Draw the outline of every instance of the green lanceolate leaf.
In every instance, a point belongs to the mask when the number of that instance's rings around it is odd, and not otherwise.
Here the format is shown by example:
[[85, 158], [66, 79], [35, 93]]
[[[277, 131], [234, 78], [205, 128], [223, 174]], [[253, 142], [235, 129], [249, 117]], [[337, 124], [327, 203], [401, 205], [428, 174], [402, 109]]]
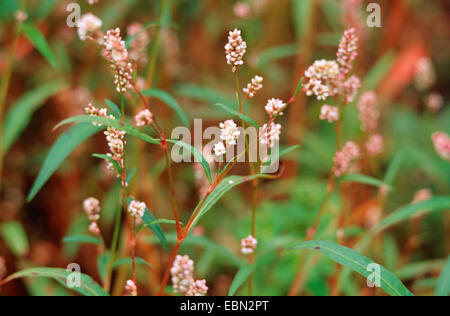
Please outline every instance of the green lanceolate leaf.
[[80, 124], [71, 128], [61, 136], [57, 140], [50, 150], [38, 175], [27, 197], [27, 201], [30, 202], [52, 175], [75, 148], [85, 140], [102, 129], [91, 124]]
[[97, 237], [88, 235], [75, 235], [71, 236], [68, 236], [64, 238], [63, 237], [63, 242], [66, 243], [83, 243], [99, 245], [101, 244], [101, 240]]
[[23, 23], [21, 27], [21, 31], [30, 41], [34, 46], [50, 64], [54, 67], [56, 67], [56, 61], [54, 56], [45, 38], [39, 30], [35, 26], [30, 23]]
[[364, 184], [377, 187], [385, 187], [391, 189], [393, 188], [387, 183], [381, 180], [364, 175], [360, 174], [350, 174], [342, 177], [340, 179], [341, 182], [351, 182]]
[[185, 85], [181, 85], [176, 88], [176, 94], [182, 96], [204, 101], [210, 104], [219, 103], [228, 104], [232, 104], [233, 99], [224, 94], [219, 90], [207, 87], [195, 85], [187, 84]]
[[414, 216], [427, 214], [433, 212], [442, 211], [446, 211], [450, 210], [450, 196], [438, 196], [429, 199], [423, 202], [417, 203], [409, 204], [401, 208], [390, 215], [384, 219], [377, 225], [373, 229], [374, 232], [377, 233], [390, 227], [401, 222], [409, 219]]
[[196, 210], [198, 209], [197, 215], [196, 215], [190, 228], [190, 231], [194, 227], [199, 220], [213, 207], [222, 196], [236, 186], [246, 182], [252, 181], [254, 179], [258, 178], [271, 177], [263, 174], [258, 174], [253, 176], [231, 176], [224, 179], [220, 182], [211, 194], [207, 197], [202, 205], [199, 204], [196, 208]]
[[[167, 253], [168, 251], [167, 241], [163, 231], [162, 230], [159, 224], [152, 224], [152, 222], [156, 221], [156, 219], [147, 207], [145, 210], [144, 216], [142, 218], [144, 224], [150, 229], [151, 229], [160, 241], [163, 247], [165, 252]], [[132, 203], [130, 202], [134, 200], [132, 198], [128, 198], [128, 203]]]
[[[57, 268], [33, 268], [20, 271], [11, 275], [2, 282], [7, 283], [11, 281], [19, 278], [30, 277], [42, 277], [51, 278], [59, 282], [63, 286], [79, 293], [85, 296], [109, 296], [107, 292], [105, 292], [101, 286], [97, 283], [89, 276], [85, 274], [80, 273], [80, 287], [76, 286], [77, 279], [72, 273], [74, 272], [65, 269]], [[71, 287], [67, 286], [67, 280], [73, 281], [75, 286]]]
[[143, 95], [156, 98], [162, 101], [175, 111], [185, 126], [189, 127], [190, 125], [189, 120], [186, 114], [183, 110], [179, 105], [175, 98], [173, 97], [168, 93], [164, 91], [156, 89], [151, 89], [149, 90], [143, 90], [142, 93]]
[[[114, 168], [120, 176], [122, 173], [122, 171], [119, 165], [119, 163], [110, 156], [105, 154], [92, 154], [92, 156], [97, 158], [106, 160], [113, 165]], [[128, 178], [127, 181], [128, 183]]]
[[294, 94], [294, 97], [296, 97], [300, 92], [303, 85], [304, 77], [302, 77], [299, 82], [297, 86], [296, 90]]
[[334, 261], [368, 278], [373, 276], [375, 279], [379, 279], [381, 288], [388, 294], [392, 296], [414, 296], [394, 274], [382, 266], [378, 265], [379, 270], [373, 269], [375, 262], [370, 259], [351, 249], [325, 241], [309, 241], [307, 242], [303, 242], [293, 247], [293, 249], [306, 249], [315, 250], [325, 255]]
[[6, 115], [3, 130], [3, 151], [5, 155], [29, 123], [33, 114], [39, 107], [43, 105], [46, 100], [58, 92], [66, 88], [67, 86], [66, 82], [59, 80], [46, 83], [26, 93], [18, 100], [13, 104]]
[[254, 120], [247, 116], [236, 111], [225, 105], [220, 103], [216, 103], [215, 106], [219, 107], [229, 114], [238, 117], [244, 121], [257, 128], [259, 128], [259, 126]]
[[450, 256], [449, 256], [446, 261], [445, 265], [439, 277], [435, 293], [436, 296], [449, 296], [450, 294]]
[[364, 81], [363, 87], [364, 85], [363, 91], [375, 90], [385, 77], [391, 69], [392, 66], [395, 60], [395, 54], [392, 52], [388, 52], [382, 57], [377, 62], [372, 68], [367, 75]]
[[246, 264], [241, 267], [233, 280], [228, 293], [228, 296], [233, 296], [236, 292], [242, 285], [250, 276], [254, 270], [254, 266], [250, 264]]
[[168, 139], [167, 142], [185, 148], [191, 152], [196, 159], [201, 165], [209, 182], [212, 182], [212, 178], [209, 164], [208, 163], [204, 156], [193, 146], [182, 141], [176, 140], [172, 140]]
[[11, 252], [16, 256], [22, 256], [26, 255], [29, 251], [29, 245], [27, 236], [23, 227], [19, 222], [13, 221], [9, 221], [4, 223], [0, 226], [0, 235], [4, 240]]
[[108, 107], [112, 112], [114, 116], [116, 119], [120, 119], [121, 117], [121, 111], [117, 104], [116, 104], [110, 100], [109, 99], [105, 99], [105, 102]]
[[64, 125], [75, 123], [97, 123], [102, 125], [102, 128], [107, 128], [104, 126], [110, 126], [116, 129], [124, 131], [128, 134], [136, 137], [146, 142], [159, 145], [160, 144], [159, 140], [154, 138], [149, 135], [142, 132], [138, 129], [128, 123], [113, 119], [103, 117], [95, 116], [84, 115], [78, 116], [71, 117], [59, 123], [55, 128], [56, 129]]
[[[114, 262], [113, 267], [115, 269], [120, 266], [123, 265], [131, 265], [132, 263], [132, 259], [130, 258], [122, 258], [124, 259], [120, 259]], [[136, 257], [135, 259], [135, 263], [137, 264], [144, 265], [152, 269], [154, 268], [153, 265], [152, 265], [143, 259], [139, 257]]]
[[275, 161], [279, 160], [280, 158], [297, 149], [301, 147], [300, 145], [295, 145], [281, 150], [278, 155], [277, 159], [272, 159], [272, 157], [266, 162], [265, 162], [263, 167], [261, 171], [261, 173], [266, 173], [268, 167], [272, 165], [274, 162]]

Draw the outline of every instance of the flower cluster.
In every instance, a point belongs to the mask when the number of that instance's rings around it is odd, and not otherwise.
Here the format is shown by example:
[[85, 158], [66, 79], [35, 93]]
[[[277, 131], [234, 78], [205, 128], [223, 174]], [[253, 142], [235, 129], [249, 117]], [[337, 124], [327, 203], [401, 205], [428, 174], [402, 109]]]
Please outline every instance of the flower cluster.
[[144, 65], [147, 61], [147, 47], [150, 42], [150, 38], [148, 34], [145, 30], [140, 23], [131, 23], [127, 28], [127, 34], [132, 37], [132, 41], [130, 42], [129, 51], [129, 58], [133, 61], [140, 65]]
[[305, 75], [307, 82], [304, 87], [307, 95], [310, 96], [315, 95], [318, 100], [324, 100], [330, 96], [336, 95], [337, 91], [337, 79], [339, 75], [339, 65], [334, 61], [330, 61], [322, 59], [314, 62], [310, 67], [306, 70]]
[[318, 100], [325, 100], [329, 97], [337, 97], [340, 93], [347, 104], [354, 101], [358, 90], [361, 86], [359, 78], [354, 75], [347, 78], [352, 68], [352, 64], [357, 55], [357, 38], [355, 29], [350, 29], [345, 32], [338, 49], [336, 56], [336, 60], [319, 60], [314, 62], [305, 72], [306, 82], [303, 89], [308, 96], [316, 96]]
[[98, 3], [99, 0], [87, 0], [88, 4], [92, 5]]
[[365, 145], [367, 153], [372, 156], [376, 156], [381, 154], [383, 152], [384, 148], [384, 142], [383, 137], [379, 134], [372, 134], [374, 135], [370, 135]]
[[357, 55], [357, 44], [358, 40], [356, 35], [356, 31], [353, 27], [352, 29], [346, 30], [342, 39], [341, 39], [337, 53], [337, 57], [336, 59], [339, 65], [340, 65], [339, 74], [341, 80], [345, 80], [348, 75], [352, 69], [352, 64], [355, 59]]
[[362, 124], [361, 129], [366, 132], [372, 132], [376, 130], [378, 126], [378, 123], [380, 115], [377, 109], [377, 96], [374, 92], [370, 91], [363, 94], [360, 99], [358, 105], [359, 114], [359, 118]]
[[323, 105], [321, 109], [320, 115], [320, 119], [322, 120], [326, 120], [331, 123], [335, 122], [339, 120], [339, 109], [337, 106]]
[[228, 38], [228, 42], [225, 47], [227, 63], [232, 66], [232, 72], [236, 72], [238, 66], [243, 65], [243, 57], [246, 52], [247, 44], [243, 40], [241, 36], [241, 31], [237, 29], [233, 30], [235, 31], [230, 31]]
[[143, 126], [148, 125], [152, 125], [153, 121], [153, 114], [147, 109], [141, 111], [135, 116], [135, 120], [136, 126], [140, 127]]
[[443, 106], [444, 101], [442, 95], [436, 92], [432, 92], [425, 97], [425, 103], [428, 109], [431, 113], [437, 113]]
[[171, 269], [171, 278], [175, 293], [178, 293], [187, 296], [206, 296], [208, 288], [205, 280], [194, 280], [194, 262], [186, 254], [185, 256], [177, 255], [175, 260]]
[[276, 124], [272, 122], [269, 122], [269, 126], [266, 124], [263, 125], [261, 134], [260, 139], [260, 144], [269, 146], [269, 148], [272, 148], [277, 141], [279, 141], [280, 137], [281, 129], [282, 126], [280, 124]]
[[269, 99], [265, 107], [265, 109], [267, 113], [270, 117], [274, 117], [279, 115], [283, 115], [283, 112], [282, 112], [286, 107], [287, 106], [282, 100], [273, 98], [271, 99]]
[[[124, 164], [123, 160], [124, 156], [125, 136], [126, 132], [116, 129], [110, 126], [108, 126], [106, 131], [104, 131], [110, 152], [111, 153], [106, 154], [113, 160], [117, 162], [120, 168], [123, 168]], [[97, 108], [90, 104], [84, 109], [86, 113], [92, 116], [99, 116], [112, 119], [115, 119], [114, 116], [107, 114], [107, 110], [104, 108]], [[117, 171], [109, 160], [107, 160], [107, 168], [113, 172]], [[94, 125], [101, 125], [99, 124], [94, 122]], [[121, 175], [117, 174], [118, 178]], [[123, 184], [126, 185], [126, 183]]]
[[102, 34], [100, 30], [103, 23], [101, 19], [91, 13], [87, 13], [82, 16], [81, 17], [77, 24], [78, 30], [78, 35], [81, 40], [84, 41], [87, 39], [90, 39], [96, 41], [102, 41]]
[[131, 201], [128, 208], [128, 212], [129, 212], [131, 216], [137, 219], [141, 219], [144, 215], [145, 214], [146, 204], [143, 202], [141, 202], [134, 200], [132, 201]]
[[240, 133], [239, 129], [236, 124], [233, 120], [228, 120], [219, 124], [220, 130], [221, 128], [221, 132], [220, 139], [225, 142], [220, 142], [216, 144], [215, 143], [214, 149], [215, 155], [218, 156], [225, 154], [226, 150], [226, 146], [224, 145], [229, 145], [231, 146], [236, 145], [236, 141], [239, 137]]
[[19, 10], [15, 12], [14, 16], [16, 20], [16, 21], [20, 22], [24, 22], [28, 18], [28, 14], [25, 11]]
[[351, 162], [358, 158], [360, 154], [359, 148], [354, 142], [349, 141], [345, 145], [342, 150], [337, 152], [334, 158], [334, 164], [333, 171], [336, 177], [340, 177], [349, 169]]
[[436, 81], [436, 74], [431, 59], [427, 57], [422, 57], [419, 61], [416, 66], [415, 78], [415, 85], [419, 90], [423, 91], [428, 89], [434, 85]]
[[361, 83], [359, 78], [357, 76], [353, 75], [352, 75], [345, 81], [343, 89], [343, 95], [346, 103], [350, 103], [354, 101], [356, 97], [358, 91], [361, 87]]
[[125, 43], [120, 35], [120, 29], [116, 27], [116, 29], [108, 31], [104, 37], [103, 50], [103, 55], [111, 64], [112, 69], [116, 72], [115, 76], [115, 80], [116, 88], [118, 92], [125, 92], [133, 86], [131, 85], [132, 79], [132, 74], [134, 70], [133, 66], [129, 59], [129, 55], [125, 45]]
[[252, 98], [253, 98], [257, 91], [261, 89], [262, 89], [263, 85], [262, 86], [263, 78], [264, 77], [259, 76], [255, 76], [247, 86], [247, 88], [244, 88], [243, 91], [246, 95], [247, 97]]
[[202, 279], [204, 280], [195, 280], [189, 289], [186, 293], [186, 296], [206, 296], [208, 290], [208, 286], [206, 284], [206, 280]]
[[434, 144], [435, 149], [439, 156], [444, 159], [450, 161], [450, 138], [446, 133], [438, 131], [438, 132], [433, 133], [432, 138], [432, 140]]
[[89, 231], [95, 235], [99, 235], [100, 234], [100, 230], [98, 226], [98, 222], [100, 218], [100, 210], [101, 212], [100, 204], [99, 200], [95, 198], [91, 197], [86, 199], [83, 202], [83, 207], [91, 223], [89, 226]]
[[252, 254], [256, 248], [258, 242], [257, 239], [251, 235], [241, 240], [241, 252], [246, 255], [248, 254]]
[[135, 283], [131, 280], [127, 280], [126, 283], [125, 287], [125, 291], [131, 296], [137, 296], [137, 287]]

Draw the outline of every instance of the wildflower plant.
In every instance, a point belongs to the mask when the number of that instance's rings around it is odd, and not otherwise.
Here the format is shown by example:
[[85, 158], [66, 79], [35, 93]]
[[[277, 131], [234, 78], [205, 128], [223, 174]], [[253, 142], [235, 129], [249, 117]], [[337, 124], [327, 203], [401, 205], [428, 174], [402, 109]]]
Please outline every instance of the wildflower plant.
[[[333, 57], [325, 57], [325, 49], [314, 62], [307, 47], [309, 28], [303, 26], [299, 42], [261, 54], [249, 37], [248, 27], [231, 28], [220, 41], [221, 62], [231, 81], [220, 75], [220, 85], [224, 91], [233, 92], [235, 99], [181, 81], [197, 76], [195, 68], [183, 67], [184, 60], [192, 56], [185, 53], [183, 45], [203, 43], [203, 34], [194, 32], [194, 42], [189, 36], [180, 41], [177, 36], [183, 29], [171, 24], [169, 10], [174, 4], [164, 0], [158, 2], [159, 18], [156, 22], [122, 24], [110, 17], [102, 21], [101, 0], [86, 0], [83, 7], [93, 11], [82, 14], [76, 22], [76, 29], [60, 31], [71, 35], [85, 51], [98, 56], [76, 57], [99, 61], [101, 84], [91, 78], [89, 87], [61, 87], [53, 99], [70, 104], [57, 113], [67, 117], [53, 129], [72, 125], [53, 145], [27, 197], [30, 202], [72, 151], [90, 137], [96, 135], [98, 148], [90, 149], [95, 168], [87, 170], [95, 181], [80, 179], [80, 186], [86, 193], [76, 199], [79, 217], [63, 243], [91, 244], [89, 259], [99, 268], [95, 279], [81, 271], [81, 286], [71, 286], [71, 273], [79, 273], [76, 262], [66, 268], [30, 268], [7, 276], [8, 256], [0, 255], [0, 287], [17, 278], [43, 276], [55, 279], [63, 286], [84, 295], [108, 295], [137, 296], [145, 293], [174, 296], [206, 296], [226, 291], [233, 296], [245, 283], [247, 294], [285, 293], [295, 295], [312, 292], [307, 281], [311, 267], [322, 266], [322, 261], [313, 261], [302, 251], [296, 258], [294, 250], [312, 249], [335, 261], [335, 269], [316, 269], [317, 279], [324, 270], [330, 282], [326, 287], [333, 296], [351, 290], [354, 286], [343, 289], [340, 282], [348, 276], [341, 270], [343, 265], [366, 277], [369, 293], [376, 293], [375, 285], [391, 295], [412, 295], [410, 291], [395, 275], [359, 253], [366, 238], [380, 234], [372, 253], [379, 258], [380, 243], [395, 244], [392, 235], [380, 233], [406, 219], [411, 218], [410, 236], [401, 255], [408, 259], [417, 246], [418, 227], [424, 214], [450, 207], [448, 197], [435, 194], [449, 186], [444, 174], [435, 186], [423, 181], [405, 198], [411, 202], [388, 217], [383, 213], [389, 197], [393, 206], [403, 198], [395, 193], [394, 174], [413, 165], [404, 156], [423, 158], [424, 172], [436, 174], [447, 168], [450, 157], [450, 137], [445, 129], [431, 125], [428, 114], [438, 116], [445, 112], [444, 95], [436, 91], [437, 75], [430, 57], [421, 58], [415, 66], [408, 65], [410, 80], [419, 91], [427, 133], [426, 140], [430, 157], [405, 142], [388, 166], [388, 149], [399, 146], [388, 138], [386, 101], [384, 92], [392, 88], [388, 79], [386, 87], [381, 84], [381, 69], [391, 61], [394, 69], [401, 69], [401, 59], [393, 61], [389, 52], [367, 77], [355, 63], [365, 48], [359, 43], [368, 35], [361, 24], [344, 31]], [[24, 0], [14, 14], [15, 42], [5, 63], [0, 89], [0, 117], [5, 104], [19, 37], [23, 33], [51, 65], [64, 59], [60, 50], [56, 60], [42, 34], [32, 24], [37, 18], [26, 10]], [[213, 123], [204, 130], [200, 123], [201, 140], [197, 143], [198, 121], [184, 112], [198, 104], [185, 104], [161, 88], [173, 84], [175, 96], [211, 101], [221, 99], [212, 109], [221, 108], [227, 116], [211, 116]], [[295, 48], [296, 62], [293, 91], [270, 93], [271, 84], [284, 74], [277, 66], [267, 66], [267, 60], [293, 55]], [[21, 266], [30, 264], [24, 259], [40, 257], [30, 253], [19, 226], [0, 223], [0, 236], [6, 243], [17, 242], [11, 249]], [[249, 21], [255, 19], [274, 4], [265, 1], [240, 1], [233, 4], [234, 16]], [[242, 206], [232, 196], [224, 206], [233, 228], [219, 233], [216, 241], [209, 240], [211, 230], [227, 223], [216, 204], [226, 193], [239, 186], [242, 190]], [[194, 132], [194, 145], [169, 128], [172, 121], [160, 104], [167, 104], [189, 133]], [[239, 270], [231, 280], [228, 271], [214, 277], [204, 269], [225, 257]], [[278, 263], [276, 272], [285, 275], [279, 281], [282, 290], [273, 291], [260, 286], [274, 263]], [[300, 157], [308, 170], [299, 172], [292, 161], [280, 163], [282, 156], [304, 145]], [[8, 123], [0, 140], [0, 182], [2, 178], [4, 139], [8, 150], [8, 129], [18, 132], [21, 127]], [[14, 213], [10, 197], [19, 195], [8, 187], [0, 201], [7, 217]], [[40, 91], [19, 102], [17, 117], [30, 99], [34, 108], [46, 94]], [[323, 135], [327, 134], [329, 142], [308, 131], [312, 113]], [[354, 0], [343, 3], [344, 10], [356, 10], [362, 3]], [[209, 54], [195, 50], [202, 67], [209, 63], [200, 59]], [[209, 131], [215, 131], [214, 139], [204, 146]], [[176, 164], [193, 161], [193, 165], [185, 169]], [[296, 12], [308, 8], [296, 1]], [[384, 167], [388, 170], [384, 179], [377, 178]], [[148, 278], [143, 277], [144, 269], [154, 269]], [[395, 133], [404, 133], [404, 125], [398, 124]], [[304, 240], [291, 248], [293, 238]], [[346, 12], [348, 19], [355, 17], [356, 12]], [[76, 109], [70, 108], [75, 102], [82, 103]], [[93, 95], [105, 98], [104, 105]], [[307, 100], [318, 106], [306, 107]], [[322, 159], [315, 165], [317, 152]], [[205, 248], [203, 257], [196, 249]], [[166, 63], [159, 68], [159, 59]], [[289, 146], [280, 146], [286, 139]], [[52, 46], [65, 45], [56, 41]], [[44, 243], [42, 252], [49, 251]]]

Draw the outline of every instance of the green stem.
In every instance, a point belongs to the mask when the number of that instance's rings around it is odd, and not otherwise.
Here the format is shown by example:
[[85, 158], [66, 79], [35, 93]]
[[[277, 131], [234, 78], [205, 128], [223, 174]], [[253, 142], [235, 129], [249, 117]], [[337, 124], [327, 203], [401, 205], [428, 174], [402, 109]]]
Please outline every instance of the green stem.
[[150, 89], [153, 85], [153, 79], [156, 69], [157, 60], [158, 54], [158, 48], [161, 31], [161, 24], [164, 12], [165, 12], [167, 4], [168, 4], [168, 0], [161, 0], [159, 15], [158, 25], [155, 32], [152, 43], [150, 51], [150, 59], [147, 74], [147, 85]]

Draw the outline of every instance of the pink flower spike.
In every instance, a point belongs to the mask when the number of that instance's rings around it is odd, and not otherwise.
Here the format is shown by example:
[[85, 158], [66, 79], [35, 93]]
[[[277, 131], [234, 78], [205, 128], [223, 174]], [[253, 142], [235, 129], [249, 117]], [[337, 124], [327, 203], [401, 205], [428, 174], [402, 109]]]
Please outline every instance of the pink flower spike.
[[438, 131], [438, 132], [433, 133], [432, 138], [432, 140], [434, 144], [435, 149], [438, 155], [442, 158], [448, 161], [450, 161], [450, 138], [446, 133]]
[[341, 80], [345, 80], [345, 79], [353, 68], [352, 64], [355, 59], [357, 55], [357, 45], [358, 39], [356, 35], [356, 31], [353, 27], [352, 29], [346, 30], [342, 39], [341, 40], [337, 53], [337, 59], [336, 59], [340, 66], [340, 73], [339, 75]]
[[339, 120], [339, 108], [336, 106], [323, 105], [321, 109], [320, 115], [320, 119], [322, 120], [326, 120], [331, 123], [336, 122]]

